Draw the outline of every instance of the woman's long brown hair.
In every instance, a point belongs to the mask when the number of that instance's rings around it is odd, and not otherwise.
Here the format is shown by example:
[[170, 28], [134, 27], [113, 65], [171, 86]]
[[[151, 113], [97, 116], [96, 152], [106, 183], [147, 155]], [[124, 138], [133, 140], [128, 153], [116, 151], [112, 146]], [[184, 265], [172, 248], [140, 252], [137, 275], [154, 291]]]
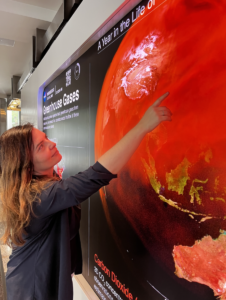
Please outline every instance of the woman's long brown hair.
[[32, 160], [32, 149], [33, 145], [32, 138], [32, 133], [33, 125], [29, 123], [22, 126], [16, 126], [6, 131], [0, 138], [0, 188], [1, 210], [1, 218], [5, 226], [5, 232], [1, 239], [3, 243], [12, 246], [12, 243], [18, 246], [22, 246], [25, 242], [22, 235], [26, 233], [24, 229], [29, 224], [33, 210], [32, 208], [34, 200], [40, 202], [39, 196], [42, 190], [47, 187], [46, 183], [49, 183], [59, 179], [53, 176], [53, 178], [43, 177], [36, 179], [32, 178], [34, 168]]

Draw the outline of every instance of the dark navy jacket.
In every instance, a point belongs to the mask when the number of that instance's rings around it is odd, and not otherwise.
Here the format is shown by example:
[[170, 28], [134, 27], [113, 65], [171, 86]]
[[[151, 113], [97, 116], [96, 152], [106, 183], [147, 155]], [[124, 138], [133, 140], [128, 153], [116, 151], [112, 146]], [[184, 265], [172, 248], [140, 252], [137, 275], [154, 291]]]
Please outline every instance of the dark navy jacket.
[[6, 280], [8, 300], [73, 300], [73, 291], [71, 273], [80, 274], [82, 271], [82, 257], [80, 240], [79, 235], [79, 227], [81, 214], [80, 210], [77, 206], [102, 187], [108, 184], [110, 180], [118, 176], [112, 174], [97, 162], [87, 170], [67, 179], [54, 182], [50, 187], [43, 191], [40, 197], [41, 204], [34, 202], [33, 210], [37, 217], [32, 217], [30, 224], [26, 229], [25, 245], [13, 249], [7, 268]]

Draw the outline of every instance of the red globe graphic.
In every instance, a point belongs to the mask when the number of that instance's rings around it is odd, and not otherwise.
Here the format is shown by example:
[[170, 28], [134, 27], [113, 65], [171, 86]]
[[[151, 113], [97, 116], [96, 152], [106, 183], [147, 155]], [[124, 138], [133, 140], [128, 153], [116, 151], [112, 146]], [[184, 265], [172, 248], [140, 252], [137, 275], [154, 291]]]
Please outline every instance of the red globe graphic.
[[220, 230], [226, 229], [226, 113], [226, 41], [225, 37], [226, 19], [226, 1], [198, 0], [169, 0], [157, 7], [161, 2], [156, 1], [156, 6], [139, 17], [125, 36], [109, 68], [104, 81], [99, 101], [95, 133], [95, 155], [97, 159], [115, 144], [134, 126], [139, 122], [147, 108], [159, 97], [169, 90], [170, 94], [162, 104], [172, 111], [174, 120], [170, 123], [163, 123], [152, 132], [146, 135], [139, 147], [127, 164], [118, 174], [118, 178], [100, 192], [107, 219], [111, 227], [113, 217], [107, 206], [112, 200], [139, 236], [149, 253], [159, 259], [170, 272], [174, 272], [173, 256], [165, 255], [165, 253], [172, 253], [174, 245], [192, 246], [196, 240], [208, 235], [217, 239]]

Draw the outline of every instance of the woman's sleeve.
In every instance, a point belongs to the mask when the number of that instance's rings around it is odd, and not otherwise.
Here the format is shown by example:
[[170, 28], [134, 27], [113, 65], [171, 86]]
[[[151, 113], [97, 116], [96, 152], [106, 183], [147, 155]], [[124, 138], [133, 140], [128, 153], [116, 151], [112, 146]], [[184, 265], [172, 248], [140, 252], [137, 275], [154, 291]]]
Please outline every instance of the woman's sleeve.
[[42, 192], [41, 197], [41, 203], [35, 203], [34, 210], [35, 215], [42, 218], [43, 217], [49, 216], [57, 212], [62, 210], [79, 204], [88, 198], [102, 187], [109, 184], [110, 180], [117, 177], [117, 175], [111, 173], [106, 169], [97, 161], [93, 166], [84, 171], [77, 174], [66, 179], [55, 182], [48, 188]]

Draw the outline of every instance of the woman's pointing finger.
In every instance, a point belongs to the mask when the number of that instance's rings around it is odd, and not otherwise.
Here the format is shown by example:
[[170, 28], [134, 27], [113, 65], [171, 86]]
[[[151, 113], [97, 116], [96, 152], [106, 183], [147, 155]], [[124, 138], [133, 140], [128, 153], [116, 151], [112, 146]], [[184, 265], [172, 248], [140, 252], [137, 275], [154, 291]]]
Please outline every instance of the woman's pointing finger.
[[154, 107], [158, 107], [162, 102], [169, 94], [169, 92], [167, 92], [164, 94], [155, 101], [152, 106]]

